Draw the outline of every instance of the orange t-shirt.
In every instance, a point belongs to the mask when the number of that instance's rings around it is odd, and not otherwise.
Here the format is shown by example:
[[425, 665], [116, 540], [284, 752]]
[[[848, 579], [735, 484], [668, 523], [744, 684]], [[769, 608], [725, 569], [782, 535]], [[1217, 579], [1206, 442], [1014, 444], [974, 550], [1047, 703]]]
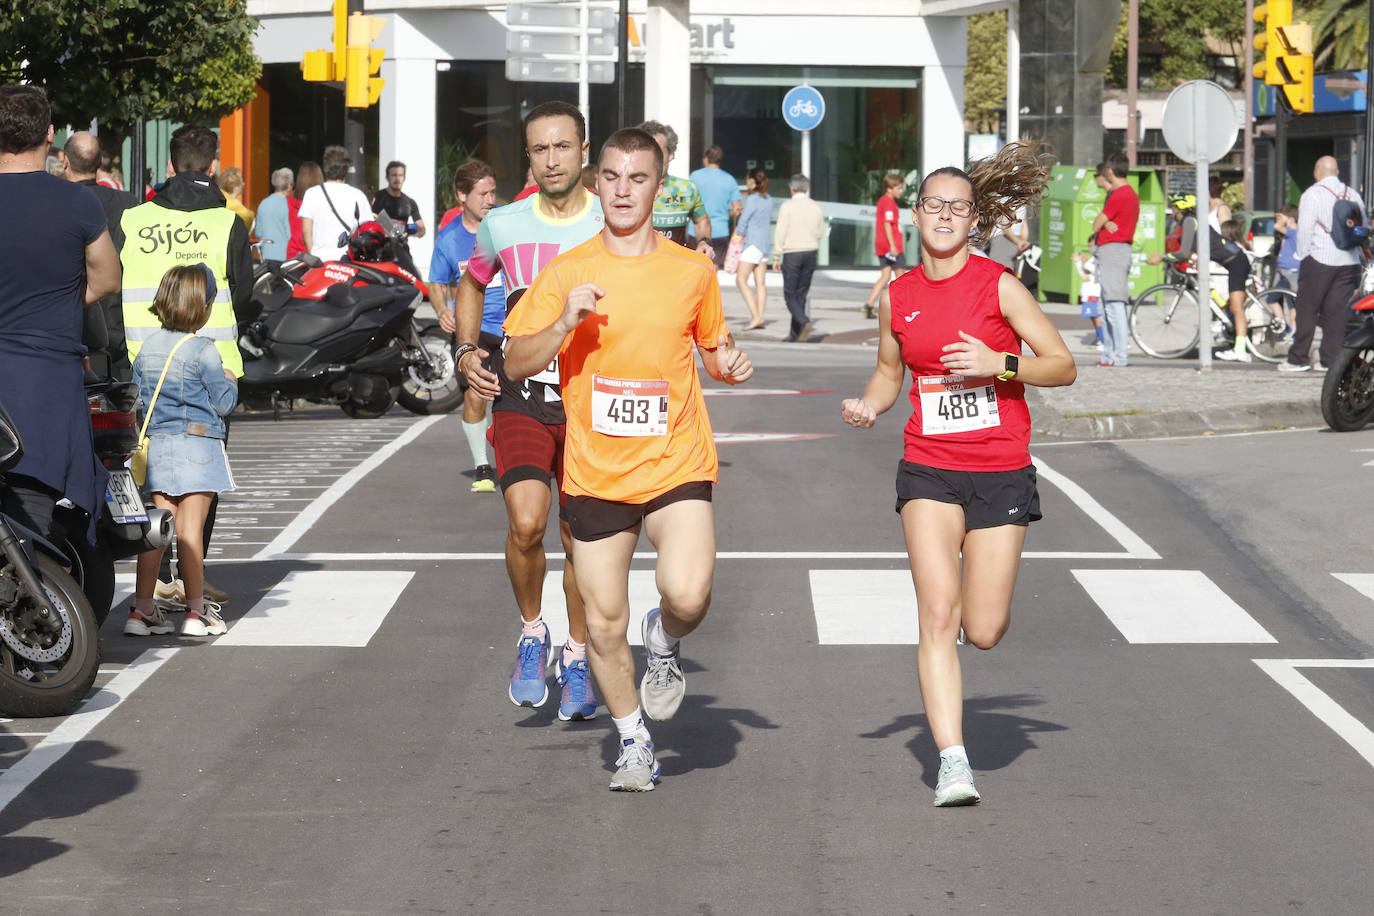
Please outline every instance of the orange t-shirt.
[[658, 237], [654, 252], [629, 258], [608, 253], [599, 235], [559, 255], [543, 271], [507, 317], [505, 332], [512, 337], [541, 332], [562, 314], [567, 294], [582, 283], [593, 282], [607, 293], [597, 304], [597, 311], [564, 340], [559, 356], [562, 396], [567, 419], [563, 489], [569, 495], [585, 495], [617, 502], [643, 504], [689, 481], [717, 481], [718, 460], [692, 344], [712, 350], [727, 331], [715, 269], [709, 257]]

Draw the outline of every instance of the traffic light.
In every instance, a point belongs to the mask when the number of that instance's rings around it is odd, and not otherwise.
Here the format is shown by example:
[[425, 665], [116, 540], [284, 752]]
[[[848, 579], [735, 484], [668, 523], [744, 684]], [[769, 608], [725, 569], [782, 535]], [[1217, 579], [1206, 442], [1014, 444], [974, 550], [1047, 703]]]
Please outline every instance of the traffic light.
[[1296, 113], [1309, 113], [1313, 111], [1314, 87], [1311, 27], [1305, 22], [1292, 23], [1292, 0], [1271, 0], [1256, 7], [1253, 14], [1256, 21], [1264, 24], [1264, 32], [1255, 36], [1255, 48], [1265, 52], [1265, 60], [1254, 65], [1253, 74], [1270, 85], [1281, 87], [1291, 109]]
[[347, 49], [348, 0], [334, 0], [331, 12], [334, 23], [333, 42], [334, 46], [333, 50], [315, 50], [306, 52], [301, 66], [305, 80], [325, 82], [332, 81], [344, 81], [347, 73]]
[[1282, 53], [1277, 58], [1277, 68], [1280, 72], [1282, 89], [1294, 113], [1311, 113], [1314, 109], [1314, 91], [1312, 41], [1311, 27], [1306, 23], [1292, 23], [1278, 30]]
[[348, 38], [346, 54], [345, 106], [353, 108], [365, 108], [377, 103], [386, 80], [376, 76], [380, 69], [385, 53], [384, 49], [371, 47], [371, 43], [379, 36], [385, 25], [385, 19], [354, 12], [348, 19]]

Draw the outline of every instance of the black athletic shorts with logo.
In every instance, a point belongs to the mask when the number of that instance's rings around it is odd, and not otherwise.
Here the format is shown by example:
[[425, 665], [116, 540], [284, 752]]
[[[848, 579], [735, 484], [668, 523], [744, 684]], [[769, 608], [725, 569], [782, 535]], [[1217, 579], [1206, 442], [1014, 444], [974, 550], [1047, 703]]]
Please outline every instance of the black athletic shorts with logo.
[[896, 480], [896, 510], [899, 514], [906, 503], [915, 499], [927, 499], [939, 502], [961, 505], [964, 509], [966, 530], [997, 527], [1010, 524], [1025, 526], [1042, 518], [1039, 502], [1034, 465], [1011, 471], [977, 472], [940, 469], [901, 460], [899, 464]]
[[567, 496], [565, 514], [574, 539], [585, 542], [603, 539], [638, 526], [647, 515], [675, 502], [692, 499], [712, 501], [712, 483], [708, 481], [695, 481], [680, 485], [645, 503], [635, 504], [611, 501], [585, 495]]

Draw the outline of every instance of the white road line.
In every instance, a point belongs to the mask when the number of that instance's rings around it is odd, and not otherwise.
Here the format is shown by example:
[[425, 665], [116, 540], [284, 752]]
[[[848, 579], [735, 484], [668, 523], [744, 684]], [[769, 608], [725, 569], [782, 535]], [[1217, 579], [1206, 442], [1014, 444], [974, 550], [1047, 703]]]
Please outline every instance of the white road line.
[[918, 623], [915, 592], [910, 572], [906, 570], [874, 570], [812, 569], [809, 575], [812, 603], [819, 643], [823, 645], [915, 645], [918, 641]]
[[[641, 622], [646, 613], [659, 604], [659, 595], [656, 585], [654, 570], [631, 570], [629, 576], [629, 591], [630, 615], [627, 634], [630, 645], [635, 646], [642, 645], [641, 632]], [[547, 573], [543, 584], [541, 602], [541, 615], [549, 629], [553, 650], [562, 646], [567, 637], [569, 628], [561, 570], [552, 570]]]
[[1360, 573], [1333, 573], [1332, 575], [1339, 580], [1349, 585], [1369, 598], [1374, 599], [1374, 574]]
[[175, 648], [161, 648], [144, 651], [120, 673], [86, 699], [76, 713], [67, 717], [30, 751], [7, 770], [0, 774], [0, 811], [83, 739], [146, 680], [179, 650]]
[[[265, 551], [254, 559], [317, 562], [437, 562], [504, 561], [505, 553], [491, 552], [393, 552], [356, 553], [346, 552], [287, 552], [271, 555]], [[809, 560], [842, 561], [872, 560], [907, 561], [909, 556], [903, 551], [863, 551], [841, 552], [811, 551], [723, 551], [716, 554], [717, 560]], [[1136, 553], [1120, 552], [1046, 552], [1025, 551], [1021, 559], [1081, 559], [1085, 560], [1138, 559]], [[635, 552], [632, 558], [640, 560], [657, 559], [656, 551]], [[546, 557], [551, 560], [561, 560], [567, 558], [563, 552], [547, 552]]]
[[1374, 668], [1374, 659], [1253, 659], [1255, 663], [1353, 748], [1370, 764], [1374, 766], [1374, 732], [1299, 672], [1297, 668]]
[[1204, 574], [1196, 570], [1150, 570], [1072, 569], [1072, 573], [1103, 612], [1130, 643], [1137, 644], [1272, 643], [1278, 641]]
[[258, 553], [258, 558], [265, 558], [285, 551], [297, 542], [322, 516], [327, 510], [373, 470], [436, 423], [443, 419], [444, 415], [428, 417], [413, 424], [405, 432], [376, 451], [356, 467], [336, 481], [288, 525], [286, 529]]
[[316, 646], [365, 647], [382, 623], [413, 576], [413, 572], [298, 571], [289, 573], [222, 636], [213, 644], [218, 647], [257, 646]]
[[1160, 555], [1118, 518], [1110, 512], [1080, 486], [1036, 458], [1034, 462], [1038, 476], [1043, 477], [1059, 489], [1076, 505], [1106, 531], [1135, 559], [1161, 559]]

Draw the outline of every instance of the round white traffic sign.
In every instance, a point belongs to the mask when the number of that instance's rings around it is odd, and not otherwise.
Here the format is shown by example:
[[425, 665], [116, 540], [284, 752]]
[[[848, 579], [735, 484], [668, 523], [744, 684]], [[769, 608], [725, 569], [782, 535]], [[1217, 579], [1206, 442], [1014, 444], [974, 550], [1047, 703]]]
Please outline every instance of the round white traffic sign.
[[1215, 162], [1224, 157], [1234, 145], [1238, 129], [1238, 120], [1235, 105], [1222, 86], [1210, 81], [1194, 80], [1183, 83], [1171, 92], [1163, 107], [1162, 130], [1167, 145], [1176, 156], [1188, 163]]

